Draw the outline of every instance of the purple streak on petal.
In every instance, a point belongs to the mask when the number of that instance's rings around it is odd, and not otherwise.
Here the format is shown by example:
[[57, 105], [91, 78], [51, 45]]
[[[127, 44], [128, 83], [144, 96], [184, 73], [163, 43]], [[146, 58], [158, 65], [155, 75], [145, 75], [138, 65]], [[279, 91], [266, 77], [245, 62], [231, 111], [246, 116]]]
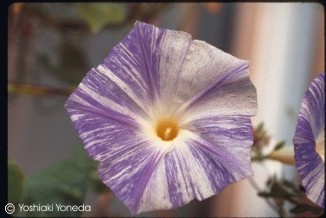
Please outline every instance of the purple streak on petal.
[[[190, 153], [184, 154], [181, 152], [173, 151], [166, 155], [165, 159], [167, 180], [168, 182], [169, 198], [173, 208], [177, 208], [186, 204], [190, 201], [194, 199], [202, 200], [219, 192], [228, 185], [235, 182], [233, 175], [220, 163], [215, 155], [200, 147], [203, 146], [194, 141], [189, 142], [190, 147], [189, 148]], [[195, 165], [197, 169], [201, 169], [208, 179], [208, 184], [204, 184], [207, 182], [196, 179], [197, 175], [190, 171]], [[194, 162], [187, 161], [189, 154], [193, 157]], [[207, 192], [205, 185], [208, 185], [211, 191]]]
[[207, 118], [213, 116], [243, 115], [248, 116], [252, 116], [256, 114], [257, 110], [257, 103], [256, 90], [249, 78], [249, 74], [248, 70], [244, 70], [235, 74], [231, 74], [220, 84], [205, 95], [200, 98], [189, 107], [188, 111], [183, 115], [187, 117], [188, 122], [197, 119]]
[[[66, 101], [65, 107], [70, 115], [70, 117], [71, 117], [75, 115], [80, 115], [84, 113], [87, 114], [92, 114], [96, 116], [100, 116], [104, 119], [113, 120], [134, 128], [134, 129], [138, 129], [139, 128], [139, 124], [129, 117], [111, 110], [110, 109], [106, 109], [105, 111], [98, 108], [95, 108], [87, 107], [77, 102], [70, 101]], [[73, 122], [75, 122], [74, 119]], [[77, 96], [77, 91], [76, 94]]]
[[325, 187], [324, 180], [325, 176], [324, 169], [325, 169], [324, 162], [316, 151], [316, 139], [320, 133], [324, 133], [325, 123], [325, 73], [321, 73], [311, 84], [309, 88], [305, 93], [302, 100], [295, 133], [293, 140], [295, 152], [296, 168], [302, 180], [302, 183], [305, 188], [307, 193], [307, 197], [320, 206], [324, 208], [325, 194]]
[[240, 65], [218, 77], [213, 81], [206, 87], [200, 92], [194, 96], [183, 105], [180, 109], [180, 110], [184, 111], [186, 110], [199, 100], [212, 91], [212, 90], [217, 89], [218, 89], [220, 85], [226, 82], [230, 78], [232, 79], [242, 72], [248, 69], [248, 62], [244, 62], [246, 63], [241, 63]]
[[[218, 193], [222, 191], [226, 186], [235, 182], [236, 182], [236, 180], [232, 174], [232, 170], [225, 165], [225, 159], [222, 163], [220, 155], [221, 156], [223, 154], [219, 153], [220, 154], [216, 155], [216, 151], [214, 152], [208, 149], [204, 149], [209, 147], [210, 146], [206, 144], [204, 145], [200, 143], [196, 142], [191, 142], [192, 146], [191, 149], [192, 153], [196, 159], [202, 167], [206, 171], [208, 178], [209, 178], [211, 187], [214, 192], [214, 193]], [[236, 164], [236, 162], [232, 163]]]
[[110, 187], [117, 197], [130, 209], [132, 213], [138, 213], [141, 199], [150, 177], [157, 164], [162, 157], [162, 153], [155, 149], [150, 145], [146, 141], [145, 143], [141, 143], [134, 146], [130, 146], [130, 149], [126, 150], [113, 158], [107, 158], [101, 162], [98, 168], [98, 172], [102, 181], [109, 187]]
[[[105, 119], [113, 119], [127, 125], [132, 126], [136, 128], [139, 128], [139, 124], [133, 119], [129, 116], [122, 114], [119, 112], [115, 111], [110, 108], [104, 106], [95, 100], [90, 96], [79, 89], [76, 89], [74, 93], [68, 99], [65, 104], [65, 108], [69, 111], [70, 117], [76, 114], [81, 114], [85, 113], [85, 114], [89, 113], [101, 116]], [[76, 97], [83, 100], [85, 102], [80, 102]], [[84, 104], [87, 103], [87, 105]]]
[[[248, 62], [239, 59], [218, 49], [217, 48], [202, 41], [197, 40], [193, 40], [188, 48], [187, 53], [182, 66], [178, 75], [180, 79], [178, 81], [177, 87], [175, 93], [171, 98], [174, 100], [175, 110], [177, 109], [192, 99], [196, 98], [199, 93], [205, 92], [204, 90], [220, 77], [236, 68], [236, 67]], [[170, 86], [171, 90], [174, 90], [174, 86]]]
[[[138, 22], [137, 21], [136, 25], [138, 33], [139, 44], [141, 45], [143, 57], [144, 59], [147, 76], [149, 81], [149, 85], [151, 88], [152, 93], [158, 98], [158, 91], [160, 91], [156, 88], [160, 86], [158, 84], [159, 76], [158, 68], [159, 64], [160, 43], [162, 36], [162, 34], [158, 34], [156, 33], [162, 31], [155, 27], [144, 23]], [[148, 38], [149, 34], [150, 36], [152, 35], [155, 40], [154, 39], [151, 43]]]
[[[192, 138], [186, 140], [187, 148], [173, 150], [164, 157], [168, 188], [169, 198], [173, 208], [180, 207], [195, 198], [201, 200], [206, 198], [221, 191], [228, 185], [253, 174], [252, 173], [250, 163], [250, 151], [253, 140], [253, 133], [250, 118], [245, 116], [233, 117], [235, 116], [225, 116], [223, 117], [216, 117], [209, 119], [193, 121], [194, 128], [192, 132], [196, 132]], [[201, 172], [207, 180], [198, 180], [197, 176]]]
[[[166, 30], [163, 40], [161, 44], [160, 59], [160, 70], [159, 68], [160, 76], [160, 87], [162, 102], [172, 106], [175, 104], [173, 96], [175, 95], [177, 87], [181, 79], [181, 70], [183, 66], [186, 61], [186, 58], [192, 43], [192, 38], [190, 34], [180, 31]], [[169, 110], [174, 111], [170, 107], [169, 106]]]
[[[76, 90], [71, 95], [66, 102], [65, 107], [69, 108], [85, 110], [89, 111], [90, 110], [99, 114], [102, 114], [108, 117], [115, 118], [126, 121], [131, 125], [136, 126], [136, 120], [141, 117], [146, 119], [148, 116], [147, 112], [143, 106], [140, 99], [135, 95], [130, 93], [130, 90], [126, 90], [123, 86], [127, 85], [121, 82], [113, 81], [113, 78], [109, 78], [106, 74], [110, 74], [109, 70], [102, 66], [100, 66], [96, 69], [92, 69], [84, 78]], [[89, 107], [89, 110], [85, 109]]]
[[[251, 172], [250, 161], [250, 152], [253, 141], [253, 131], [250, 118], [249, 116], [217, 116], [204, 119], [195, 120], [190, 123], [191, 127], [191, 131], [195, 132], [204, 140], [199, 144], [202, 144], [202, 148], [217, 156], [221, 164], [234, 173], [239, 171], [239, 175]], [[236, 177], [237, 174], [232, 174]]]
[[206, 174], [206, 169], [202, 167], [194, 155], [193, 155], [190, 147], [180, 150], [176, 149], [168, 153], [165, 157], [166, 175], [166, 179], [168, 183], [168, 189], [169, 199], [172, 205], [171, 208], [176, 208], [184, 205], [188, 203], [194, 199], [202, 200], [213, 195], [214, 193], [210, 186], [209, 181]]
[[[138, 212], [139, 211], [141, 206], [140, 203], [144, 193], [145, 188], [146, 188], [151, 177], [153, 172], [163, 156], [163, 153], [157, 152], [152, 158], [152, 159], [148, 164], [142, 175], [142, 182], [143, 182], [139, 188], [138, 195], [136, 201], [136, 205], [134, 211], [134, 212]], [[154, 157], [156, 158], [153, 158]]]
[[111, 69], [118, 77], [133, 88], [141, 98], [148, 98], [149, 95], [152, 101], [158, 96], [159, 73], [160, 49], [161, 42], [163, 39], [166, 31], [151, 25], [140, 22], [136, 22], [133, 28], [127, 36], [123, 38], [121, 42], [113, 48], [109, 55], [105, 58], [104, 62], [107, 68]]
[[[210, 137], [194, 135], [192, 138], [186, 140], [187, 148], [177, 149], [171, 151], [164, 157], [168, 187], [169, 198], [173, 208], [179, 207], [184, 205], [195, 198], [201, 200], [220, 192], [228, 185], [244, 178], [252, 174], [250, 163], [250, 150], [253, 138], [252, 135], [252, 129], [248, 122], [251, 123], [249, 117], [241, 119], [237, 119], [237, 122], [245, 123], [250, 126], [248, 127], [243, 123], [242, 128], [248, 129], [242, 131], [242, 136], [235, 139], [230, 128], [231, 133], [226, 130], [229, 134], [228, 137], [233, 137], [232, 139], [222, 141], [218, 144], [211, 144], [215, 141]], [[202, 175], [202, 179], [198, 179], [198, 175]], [[220, 135], [215, 135], [215, 140]], [[239, 127], [239, 130], [233, 129], [235, 131], [241, 131]], [[210, 131], [213, 135], [213, 130]]]
[[[83, 83], [87, 86], [90, 87], [93, 91], [98, 92], [102, 95], [117, 103], [121, 106], [132, 109], [132, 111], [137, 111], [137, 113], [144, 117], [147, 117], [147, 110], [146, 105], [142, 98], [135, 94], [135, 87], [130, 87], [128, 82], [124, 82], [118, 78], [114, 79], [114, 73], [109, 70], [104, 66], [100, 66], [95, 70], [96, 74], [90, 74], [86, 81]], [[108, 87], [100, 88], [105, 85]], [[128, 91], [126, 87], [128, 87]]]
[[[184, 53], [184, 57], [183, 55], [182, 59], [179, 70], [178, 69], [177, 76], [175, 82], [175, 84], [173, 90], [173, 95], [171, 96], [175, 96], [177, 90], [177, 86], [179, 83], [180, 79], [180, 75], [182, 68], [182, 67], [184, 64], [188, 53], [192, 43], [192, 41], [190, 41], [191, 40], [191, 36], [189, 36], [189, 41], [189, 42]], [[186, 39], [185, 41], [187, 42]], [[180, 45], [180, 42], [179, 43]]]
[[[234, 115], [236, 116], [227, 115], [222, 116], [213, 116], [208, 118], [196, 119], [189, 123], [189, 130], [195, 132], [199, 135], [203, 137], [213, 141], [213, 144], [217, 144], [220, 146], [222, 145], [229, 149], [234, 149], [234, 147], [228, 146], [228, 143], [233, 142], [234, 146], [242, 148], [242, 147], [249, 148], [252, 146], [253, 138], [253, 129], [251, 123], [250, 116]], [[244, 143], [238, 143], [242, 141]]]
[[[86, 111], [78, 109], [68, 108], [69, 113], [73, 122], [75, 128], [83, 142], [88, 153], [93, 159], [98, 160], [102, 160], [108, 158], [114, 157], [115, 155], [120, 154], [125, 150], [137, 144], [145, 141], [144, 137], [140, 134], [138, 129], [130, 125], [126, 124], [118, 119], [118, 121], [114, 118], [110, 118], [105, 115], [98, 114], [98, 110], [94, 113], [91, 111]], [[85, 109], [88, 110], [89, 108]]]
[[[193, 130], [197, 129], [198, 133], [187, 131], [188, 136], [181, 144], [176, 143], [174, 149], [165, 154], [152, 172], [142, 196], [139, 212], [157, 209], [167, 209], [176, 208], [185, 205], [194, 199], [203, 200], [221, 191], [228, 185], [244, 178], [252, 174], [250, 163], [250, 150], [253, 138], [252, 128], [250, 124], [250, 118], [245, 116], [240, 116], [235, 118], [231, 116], [225, 116], [212, 119], [193, 121], [192, 125], [196, 125]], [[238, 134], [241, 136], [234, 136]]]
[[[180, 192], [180, 182], [184, 182], [186, 178], [183, 171], [181, 169], [181, 165], [176, 156], [175, 152], [170, 152], [165, 156], [166, 176], [166, 180], [168, 183], [168, 187], [169, 199], [174, 208], [177, 208], [189, 202], [183, 202], [182, 195], [185, 194], [190, 195], [190, 191], [187, 190], [189, 187], [186, 186], [186, 188], [187, 192], [185, 193]], [[180, 174], [182, 179], [183, 180], [178, 180], [178, 174]]]

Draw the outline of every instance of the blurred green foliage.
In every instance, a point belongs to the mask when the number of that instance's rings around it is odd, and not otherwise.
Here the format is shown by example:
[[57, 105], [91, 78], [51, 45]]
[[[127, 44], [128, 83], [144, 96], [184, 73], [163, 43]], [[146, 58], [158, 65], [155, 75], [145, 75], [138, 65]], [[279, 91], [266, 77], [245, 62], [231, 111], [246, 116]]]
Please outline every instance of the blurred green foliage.
[[80, 15], [82, 16], [89, 26], [90, 30], [94, 33], [98, 32], [100, 30], [104, 27], [109, 24], [115, 24], [122, 23], [126, 18], [126, 10], [125, 5], [121, 4], [95, 3], [97, 4], [91, 3], [79, 3], [81, 4], [76, 4], [75, 6]]
[[21, 198], [21, 195], [23, 187], [24, 180], [25, 178], [22, 172], [19, 167], [15, 162], [16, 161], [12, 160], [9, 156], [8, 161], [8, 202], [15, 204], [19, 203]]
[[55, 204], [78, 206], [83, 204], [85, 195], [88, 188], [92, 189], [96, 192], [107, 192], [109, 189], [99, 180], [98, 176], [94, 177], [96, 173], [97, 162], [92, 160], [86, 153], [82, 146], [78, 144], [75, 148], [71, 158], [63, 161], [59, 161], [50, 167], [34, 175], [25, 177], [14, 162], [10, 159], [8, 164], [9, 172], [9, 191], [9, 201], [15, 204], [16, 208], [18, 207], [17, 203], [28, 205], [48, 205], [46, 204], [53, 205], [53, 211], [20, 211], [13, 215], [28, 217], [65, 217], [70, 216], [74, 217], [81, 216], [82, 211], [58, 211]]
[[308, 202], [303, 187], [298, 187], [292, 182], [285, 179], [279, 179], [275, 176], [274, 176], [266, 181], [266, 191], [257, 192], [259, 196], [265, 198], [269, 198], [273, 199], [276, 204], [279, 208], [281, 218], [282, 217], [287, 215], [282, 213], [284, 213], [284, 204], [286, 200], [295, 206], [289, 211], [294, 214], [301, 214], [305, 212], [309, 212], [315, 215], [319, 215], [323, 214], [323, 209], [316, 205]]
[[269, 146], [270, 142], [270, 137], [264, 126], [264, 123], [262, 122], [257, 125], [257, 126], [254, 130], [254, 140], [252, 148], [252, 156], [251, 160], [254, 161], [262, 161], [268, 159], [269, 159], [273, 152], [279, 150], [285, 146], [285, 142], [284, 141], [280, 141], [273, 145], [273, 150], [266, 154], [263, 153], [263, 149], [268, 146]]
[[[119, 34], [122, 29], [133, 24], [137, 20], [145, 22], [149, 22], [157, 18], [161, 11], [168, 7], [171, 4], [163, 3], [152, 4], [146, 3], [50, 3], [39, 4], [35, 3], [25, 4], [19, 4], [19, 10], [12, 10], [16, 7], [12, 7], [9, 16], [10, 25], [9, 34], [9, 53], [17, 53], [17, 56], [12, 55], [10, 63], [11, 75], [11, 82], [16, 82], [23, 83], [29, 81], [29, 76], [34, 74], [40, 72], [49, 74], [70, 87], [78, 85], [87, 72], [91, 68], [88, 64], [88, 55], [85, 46], [91, 38], [101, 31], [108, 31], [109, 35]], [[42, 83], [40, 76], [35, 77], [32, 83], [37, 84]]]

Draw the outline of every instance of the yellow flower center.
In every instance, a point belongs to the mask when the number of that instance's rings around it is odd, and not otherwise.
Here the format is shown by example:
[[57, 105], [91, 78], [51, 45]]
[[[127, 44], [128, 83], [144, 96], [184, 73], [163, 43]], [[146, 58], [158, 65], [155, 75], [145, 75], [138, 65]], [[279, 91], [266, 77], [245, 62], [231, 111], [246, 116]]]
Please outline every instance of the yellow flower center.
[[179, 131], [179, 127], [177, 123], [174, 119], [169, 118], [167, 119], [163, 119], [158, 122], [156, 128], [156, 132], [159, 137], [163, 140], [166, 141], [170, 141], [174, 139], [177, 135]]

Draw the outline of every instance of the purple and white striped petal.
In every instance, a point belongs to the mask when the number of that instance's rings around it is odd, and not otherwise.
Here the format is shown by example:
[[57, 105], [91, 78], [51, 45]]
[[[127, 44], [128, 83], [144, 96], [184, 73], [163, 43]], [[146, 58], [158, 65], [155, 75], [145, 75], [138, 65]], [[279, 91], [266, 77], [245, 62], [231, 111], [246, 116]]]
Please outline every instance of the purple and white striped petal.
[[189, 127], [190, 131], [195, 133], [207, 142], [202, 147], [203, 149], [207, 149], [219, 156], [220, 160], [223, 162], [223, 166], [229, 169], [232, 174], [237, 181], [252, 174], [250, 162], [251, 158], [250, 157], [251, 148], [253, 141], [253, 130], [249, 116], [239, 116], [218, 116], [195, 120], [190, 123]]
[[131, 87], [103, 65], [89, 71], [73, 94], [67, 99], [65, 106], [68, 109], [76, 110], [101, 114], [109, 118], [120, 120], [121, 122], [134, 123], [136, 119], [144, 119], [148, 117], [145, 105], [147, 105], [142, 102], [151, 101], [147, 98], [141, 98], [141, 93], [139, 93]]
[[[140, 22], [136, 22], [133, 28], [126, 37], [124, 37], [120, 43], [114, 47], [108, 56], [104, 59], [104, 65], [125, 83], [129, 85], [135, 92], [140, 99], [150, 100], [149, 104], [158, 97], [158, 83], [160, 75], [159, 74], [159, 64], [160, 60], [161, 46], [166, 30], [159, 29], [151, 25], [148, 25]], [[150, 105], [144, 105], [147, 107]]]
[[218, 49], [202, 41], [194, 40], [191, 45], [184, 64], [179, 74], [180, 79], [176, 91], [174, 99], [179, 107], [178, 112], [183, 113], [189, 109], [193, 110], [196, 117], [206, 114], [216, 115], [217, 114], [223, 115], [232, 114], [255, 115], [257, 110], [256, 95], [256, 91], [249, 79], [248, 62], [237, 58]]
[[194, 120], [209, 118], [213, 116], [237, 116], [241, 115], [246, 116], [254, 116], [257, 112], [257, 101], [256, 90], [249, 78], [248, 63], [243, 63], [239, 67], [224, 73], [213, 82], [195, 97], [183, 105], [183, 114], [185, 122], [190, 122]]
[[[190, 35], [184, 32], [160, 29], [137, 21], [129, 34], [113, 49], [101, 65], [90, 71], [67, 101], [65, 106], [69, 113], [72, 121], [90, 156], [94, 159], [100, 161], [98, 171], [101, 179], [134, 214], [157, 209], [166, 209], [179, 207], [194, 199], [202, 200], [219, 192], [229, 184], [240, 180], [252, 174], [250, 164], [250, 149], [253, 140], [250, 119], [257, 111], [256, 90], [249, 79], [248, 63], [232, 56], [204, 42], [192, 39]], [[172, 130], [177, 132], [175, 138], [165, 138]]]
[[[116, 194], [129, 208], [134, 213], [138, 213], [155, 209], [167, 209], [176, 208], [185, 205], [194, 199], [203, 200], [221, 191], [228, 185], [246, 177], [252, 174], [249, 157], [246, 153], [250, 151], [250, 145], [245, 149], [238, 145], [234, 150], [224, 148], [225, 144], [221, 143], [223, 146], [217, 146], [213, 140], [208, 140], [189, 130], [183, 129], [175, 140], [168, 144], [160, 145], [160, 140], [154, 139], [123, 150], [119, 157], [105, 160], [100, 163], [99, 170], [101, 180], [113, 190]], [[228, 139], [230, 142], [240, 140], [250, 140], [250, 133], [249, 136], [236, 139]], [[234, 131], [241, 131], [245, 132], [247, 130], [237, 130], [235, 126]], [[164, 149], [164, 147], [169, 147], [173, 149]], [[241, 160], [243, 156], [246, 161]]]
[[[99, 174], [101, 179], [117, 196], [131, 211], [133, 213], [139, 213], [141, 211], [144, 189], [146, 189], [149, 180], [162, 157], [164, 152], [157, 148], [152, 144], [147, 141], [143, 141], [123, 149], [100, 162], [98, 169]], [[159, 187], [160, 190], [163, 187]]]
[[325, 128], [325, 73], [323, 73], [316, 78], [315, 78], [308, 89], [305, 93], [302, 100], [295, 133], [293, 140], [294, 144], [296, 167], [299, 174], [302, 180], [302, 183], [306, 190], [307, 197], [319, 206], [324, 207], [325, 199], [325, 169], [324, 154], [320, 155], [318, 151], [324, 150]]
[[202, 143], [207, 143], [202, 139], [197, 137], [194, 133], [188, 132], [187, 135], [188, 135], [187, 139], [182, 142], [175, 144], [176, 148], [165, 154], [153, 172], [144, 191], [141, 206], [138, 212], [152, 210], [152, 208], [165, 209], [176, 208], [185, 205], [194, 199], [203, 200], [219, 192], [229, 184], [235, 182], [235, 179], [230, 171], [225, 166], [220, 155], [218, 156], [208, 150], [202, 149]]

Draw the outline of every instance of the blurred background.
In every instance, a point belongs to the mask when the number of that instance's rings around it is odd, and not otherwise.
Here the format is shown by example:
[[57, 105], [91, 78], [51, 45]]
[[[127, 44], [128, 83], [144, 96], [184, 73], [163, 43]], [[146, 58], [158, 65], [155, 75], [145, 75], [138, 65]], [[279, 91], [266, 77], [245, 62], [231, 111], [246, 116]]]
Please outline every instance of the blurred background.
[[[70, 158], [76, 153], [74, 149], [82, 145], [63, 106], [69, 95], [91, 68], [98, 66], [109, 52], [130, 30], [136, 20], [150, 23], [162, 28], [186, 31], [196, 39], [205, 41], [239, 58], [249, 60], [250, 64], [251, 79], [257, 89], [258, 97], [258, 113], [253, 119], [254, 126], [264, 121], [264, 126], [270, 137], [278, 141], [284, 140], [287, 145], [291, 146], [298, 112], [302, 95], [314, 77], [325, 70], [324, 55], [325, 44], [324, 31], [324, 9], [322, 5], [313, 3], [125, 3], [14, 3], [8, 10], [8, 155], [19, 168], [25, 180], [36, 175], [40, 176], [43, 171], [59, 162]], [[277, 211], [262, 198], [257, 195], [257, 190], [264, 189], [266, 179], [275, 174], [293, 180], [298, 180], [295, 168], [270, 160], [253, 163], [254, 185], [248, 179], [229, 186], [220, 194], [200, 202], [194, 201], [184, 207], [174, 210], [144, 213], [138, 216], [200, 216], [229, 217], [278, 216]], [[92, 206], [92, 211], [79, 214], [81, 216], [131, 216], [125, 206], [110, 192], [99, 192], [86, 186], [82, 193], [84, 203]], [[33, 183], [30, 187], [37, 186], [42, 189], [43, 183]], [[47, 199], [51, 198], [51, 192], [47, 192]]]

